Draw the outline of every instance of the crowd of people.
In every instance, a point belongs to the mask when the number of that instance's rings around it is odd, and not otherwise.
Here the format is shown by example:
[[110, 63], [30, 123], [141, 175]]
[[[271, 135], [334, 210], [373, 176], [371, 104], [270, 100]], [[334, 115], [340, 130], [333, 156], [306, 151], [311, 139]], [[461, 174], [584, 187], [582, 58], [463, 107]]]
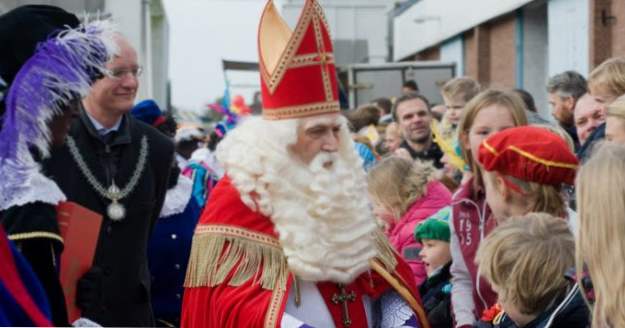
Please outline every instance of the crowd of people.
[[[617, 198], [623, 203], [623, 194], [613, 190], [609, 202], [602, 192], [608, 186], [622, 186], [615, 169], [607, 169], [593, 178], [594, 194], [584, 184], [583, 172], [597, 161], [606, 162], [608, 152], [614, 161], [623, 143], [625, 102], [619, 97], [625, 93], [625, 59], [612, 57], [591, 71], [587, 80], [577, 72], [567, 71], [549, 78], [546, 87], [554, 122], [541, 118], [535, 107], [532, 95], [521, 89], [498, 90], [481, 87], [478, 82], [468, 77], [452, 78], [441, 87], [443, 115], [418, 92], [404, 90], [389, 112], [380, 99], [346, 114], [350, 122], [359, 122], [356, 118], [377, 106], [380, 118], [389, 113], [392, 119], [371, 124], [380, 135], [362, 142], [360, 130], [352, 129], [354, 141], [365, 143], [378, 161], [364, 166], [368, 171], [368, 188], [376, 216], [396, 250], [411, 265], [432, 327], [589, 327], [617, 327], [625, 314], [616, 288], [602, 292], [612, 306], [609, 314], [603, 312], [598, 289], [590, 262], [601, 253], [589, 253], [585, 247], [598, 251], [599, 245], [590, 246], [590, 238], [602, 239], [603, 251], [611, 250], [613, 262], [609, 270], [622, 271], [623, 252], [617, 229], [608, 236], [605, 226], [588, 228], [592, 225], [620, 226], [617, 222], [608, 223], [604, 220], [619, 220], [613, 206]], [[596, 309], [590, 312], [583, 298]], [[433, 189], [436, 184], [444, 184], [443, 190]], [[581, 190], [587, 190], [582, 201]]]
[[[0, 57], [0, 326], [345, 327], [538, 327], [625, 328], [625, 119], [625, 58], [611, 58], [594, 68], [586, 78], [571, 70], [551, 77], [545, 85], [553, 120], [541, 117], [529, 92], [519, 89], [502, 90], [485, 87], [470, 77], [455, 77], [440, 86], [442, 104], [432, 104], [413, 81], [407, 81], [396, 97], [381, 97], [353, 110], [341, 110], [329, 31], [320, 4], [307, 0], [295, 30], [288, 28], [271, 1], [267, 1], [258, 30], [262, 115], [241, 118], [233, 129], [206, 129], [179, 123], [150, 99], [134, 104], [141, 70], [134, 47], [106, 21], [80, 22], [75, 15], [53, 6], [25, 5], [0, 16], [0, 38], [6, 46]], [[60, 208], [69, 202], [101, 217], [92, 263], [70, 286], [63, 278], [63, 255], [72, 245], [60, 220]], [[86, 225], [85, 217], [68, 224]]]

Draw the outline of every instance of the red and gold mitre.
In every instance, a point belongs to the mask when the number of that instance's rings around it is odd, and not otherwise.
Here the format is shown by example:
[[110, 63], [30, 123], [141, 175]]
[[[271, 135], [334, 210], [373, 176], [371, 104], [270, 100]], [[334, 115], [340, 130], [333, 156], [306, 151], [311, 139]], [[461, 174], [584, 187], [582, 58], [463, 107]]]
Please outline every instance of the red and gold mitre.
[[275, 7], [272, 0], [268, 0], [260, 20], [258, 36], [259, 64], [264, 118], [270, 120], [289, 119], [301, 117], [312, 116], [340, 111], [336, 73], [332, 44], [327, 23], [322, 9], [316, 0], [306, 0], [304, 7], [294, 31], [290, 29]]

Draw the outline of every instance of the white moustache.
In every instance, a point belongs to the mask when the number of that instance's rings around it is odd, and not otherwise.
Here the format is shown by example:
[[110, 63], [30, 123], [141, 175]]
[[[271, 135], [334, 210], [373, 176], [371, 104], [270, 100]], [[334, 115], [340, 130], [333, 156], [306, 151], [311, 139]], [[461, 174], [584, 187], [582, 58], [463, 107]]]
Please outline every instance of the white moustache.
[[318, 154], [314, 158], [309, 165], [309, 168], [314, 172], [318, 172], [324, 169], [330, 169], [334, 167], [334, 164], [338, 162], [340, 158], [337, 153], [323, 152], [323, 151]]

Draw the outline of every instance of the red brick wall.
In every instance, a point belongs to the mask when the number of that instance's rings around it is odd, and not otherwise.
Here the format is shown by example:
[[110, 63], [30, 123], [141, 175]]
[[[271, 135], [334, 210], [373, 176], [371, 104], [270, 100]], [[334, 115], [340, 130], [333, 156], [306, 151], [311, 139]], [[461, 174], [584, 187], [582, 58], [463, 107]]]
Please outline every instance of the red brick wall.
[[491, 67], [492, 53], [490, 45], [491, 41], [491, 33], [489, 25], [482, 25], [474, 28], [474, 31], [476, 39], [476, 44], [477, 74], [477, 79], [481, 84], [485, 86], [489, 84], [491, 80]]
[[465, 75], [474, 78], [482, 84], [487, 85], [490, 80], [490, 34], [489, 27], [485, 25], [475, 27], [464, 34], [464, 52], [465, 56], [464, 60], [465, 70]]
[[605, 10], [607, 15], [616, 15], [611, 9], [611, 0], [589, 0], [590, 7], [589, 14], [590, 14], [589, 23], [590, 27], [589, 36], [589, 53], [590, 69], [592, 69], [611, 56], [612, 50], [612, 29], [609, 24], [605, 26], [602, 22], [602, 11]]
[[503, 88], [510, 88], [515, 86], [515, 71], [516, 61], [515, 51], [516, 19], [514, 15], [508, 15], [483, 24], [472, 29], [464, 34], [465, 71], [465, 75], [472, 77], [479, 81], [484, 86], [489, 86]]
[[613, 0], [611, 4], [611, 10], [608, 15], [616, 17], [609, 22], [611, 29], [611, 35], [612, 39], [611, 46], [611, 56], [625, 56], [625, 1], [621, 0]]
[[474, 30], [471, 30], [463, 34], [464, 61], [464, 75], [471, 77], [479, 81], [478, 74], [478, 57], [476, 47], [476, 38]]
[[489, 72], [489, 78], [490, 86], [500, 88], [513, 88], [516, 83], [515, 79], [516, 59], [515, 38], [516, 40], [516, 19], [514, 15], [508, 15], [496, 20], [488, 22], [489, 28], [490, 69]]
[[415, 55], [415, 60], [420, 61], [436, 61], [440, 60], [440, 46], [435, 46], [422, 51]]

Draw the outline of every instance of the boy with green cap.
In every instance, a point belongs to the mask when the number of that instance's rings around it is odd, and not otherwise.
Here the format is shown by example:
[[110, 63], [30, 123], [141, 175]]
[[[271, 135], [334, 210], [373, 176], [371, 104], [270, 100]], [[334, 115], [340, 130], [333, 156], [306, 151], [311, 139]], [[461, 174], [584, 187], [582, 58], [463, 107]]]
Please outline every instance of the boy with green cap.
[[451, 285], [450, 281], [451, 277], [449, 269], [451, 265], [451, 256], [449, 243], [450, 239], [449, 218], [451, 211], [451, 207], [445, 207], [424, 221], [415, 228], [415, 239], [423, 245], [419, 255], [426, 266], [426, 270], [428, 277], [426, 281], [420, 286], [420, 294], [423, 304], [428, 316], [428, 320], [432, 328], [441, 327], [451, 327], [453, 323], [451, 311]]

